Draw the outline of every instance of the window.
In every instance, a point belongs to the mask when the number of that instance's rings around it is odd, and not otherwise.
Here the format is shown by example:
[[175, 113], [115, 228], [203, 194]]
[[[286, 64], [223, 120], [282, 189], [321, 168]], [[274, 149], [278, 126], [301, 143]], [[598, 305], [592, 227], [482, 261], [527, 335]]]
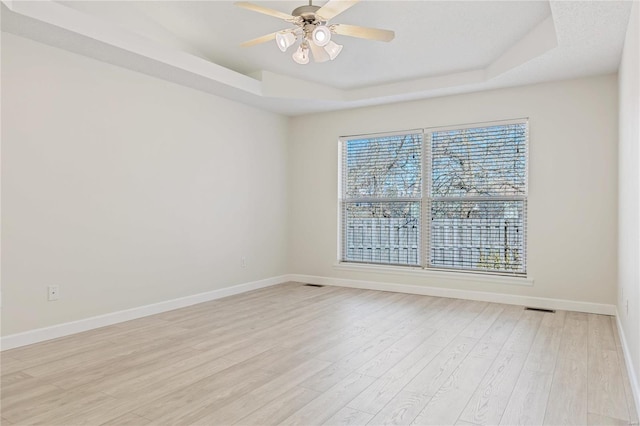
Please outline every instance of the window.
[[432, 129], [385, 134], [341, 138], [341, 246], [340, 261], [355, 262], [522, 275], [526, 275], [526, 215], [528, 126], [525, 120], [492, 124]]
[[422, 131], [398, 134], [380, 135], [347, 139], [343, 144], [343, 197], [341, 205], [343, 226], [343, 242], [342, 257], [343, 261], [417, 266], [421, 264], [420, 242], [422, 189], [422, 147], [423, 135]]

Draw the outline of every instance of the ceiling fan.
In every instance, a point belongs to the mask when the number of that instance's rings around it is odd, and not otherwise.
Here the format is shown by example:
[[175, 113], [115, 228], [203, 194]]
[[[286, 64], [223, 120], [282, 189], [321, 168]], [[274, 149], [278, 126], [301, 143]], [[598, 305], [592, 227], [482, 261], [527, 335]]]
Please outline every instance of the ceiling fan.
[[312, 0], [308, 0], [310, 4], [298, 7], [289, 14], [247, 2], [235, 2], [236, 6], [281, 19], [294, 25], [293, 28], [286, 29], [262, 36], [242, 43], [241, 47], [248, 47], [274, 40], [283, 53], [299, 39], [302, 41], [292, 56], [293, 60], [300, 64], [308, 64], [310, 50], [316, 63], [335, 59], [344, 47], [331, 40], [332, 34], [342, 35], [366, 39], [389, 42], [394, 39], [395, 35], [393, 31], [388, 30], [341, 24], [328, 24], [330, 20], [356, 4], [359, 0], [348, 1], [342, 0], [330, 0], [322, 7], [312, 5]]

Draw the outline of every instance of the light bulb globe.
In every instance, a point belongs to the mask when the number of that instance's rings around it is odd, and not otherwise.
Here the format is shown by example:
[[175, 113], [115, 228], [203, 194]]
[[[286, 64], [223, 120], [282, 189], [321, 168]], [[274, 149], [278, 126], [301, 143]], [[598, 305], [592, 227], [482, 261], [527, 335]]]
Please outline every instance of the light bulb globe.
[[321, 47], [326, 46], [330, 42], [331, 38], [331, 31], [327, 26], [319, 25], [313, 30], [312, 35], [312, 40], [314, 44]]

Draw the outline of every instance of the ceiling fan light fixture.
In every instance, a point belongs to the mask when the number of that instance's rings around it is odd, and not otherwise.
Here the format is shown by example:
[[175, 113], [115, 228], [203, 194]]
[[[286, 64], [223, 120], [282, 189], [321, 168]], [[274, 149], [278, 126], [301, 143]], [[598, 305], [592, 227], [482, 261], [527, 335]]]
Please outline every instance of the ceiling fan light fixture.
[[309, 48], [304, 44], [306, 43], [302, 43], [294, 53], [292, 56], [293, 60], [297, 63], [302, 65], [310, 63], [309, 62]]
[[277, 33], [275, 39], [279, 49], [284, 53], [290, 46], [294, 44], [296, 40], [296, 36], [290, 31], [282, 31]]
[[313, 62], [320, 63], [335, 59], [341, 53], [343, 46], [332, 41], [332, 35], [346, 36], [369, 40], [389, 42], [394, 39], [395, 33], [390, 30], [353, 25], [330, 23], [334, 18], [357, 4], [361, 0], [328, 0], [322, 7], [313, 5], [312, 0], [308, 0], [309, 4], [295, 8], [290, 14], [245, 1], [239, 1], [234, 4], [239, 7], [283, 20], [288, 23], [293, 25], [293, 27], [270, 33], [241, 43], [241, 47], [248, 47], [274, 40], [280, 50], [284, 52], [299, 40], [300, 44], [292, 56], [293, 60], [299, 64], [308, 64], [313, 56]]
[[331, 41], [324, 47], [325, 51], [329, 54], [330, 60], [333, 60], [339, 55], [343, 48], [343, 45], [340, 45], [332, 41]]
[[331, 38], [331, 30], [326, 26], [322, 25], [318, 25], [312, 32], [312, 40], [316, 45], [321, 47], [326, 46], [330, 42]]

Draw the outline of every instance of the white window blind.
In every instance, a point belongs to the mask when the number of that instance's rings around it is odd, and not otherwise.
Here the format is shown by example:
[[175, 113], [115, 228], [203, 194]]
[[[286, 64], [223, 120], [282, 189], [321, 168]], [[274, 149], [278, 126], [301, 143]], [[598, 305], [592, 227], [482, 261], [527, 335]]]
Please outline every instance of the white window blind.
[[345, 138], [342, 142], [342, 186], [341, 190], [342, 242], [342, 250], [341, 257], [343, 261], [417, 266], [421, 264], [420, 238], [421, 230], [422, 170], [422, 132], [408, 132], [400, 134], [380, 135], [368, 137]]
[[443, 129], [428, 129], [390, 134], [361, 136], [341, 138], [340, 231], [340, 261], [411, 266], [520, 275], [526, 275], [526, 214], [528, 125], [525, 120]]
[[525, 232], [526, 228], [526, 191], [527, 127], [526, 122], [430, 132], [431, 152], [429, 201], [431, 216], [429, 235], [429, 250], [427, 265], [431, 267], [487, 271], [521, 274], [526, 272]]

